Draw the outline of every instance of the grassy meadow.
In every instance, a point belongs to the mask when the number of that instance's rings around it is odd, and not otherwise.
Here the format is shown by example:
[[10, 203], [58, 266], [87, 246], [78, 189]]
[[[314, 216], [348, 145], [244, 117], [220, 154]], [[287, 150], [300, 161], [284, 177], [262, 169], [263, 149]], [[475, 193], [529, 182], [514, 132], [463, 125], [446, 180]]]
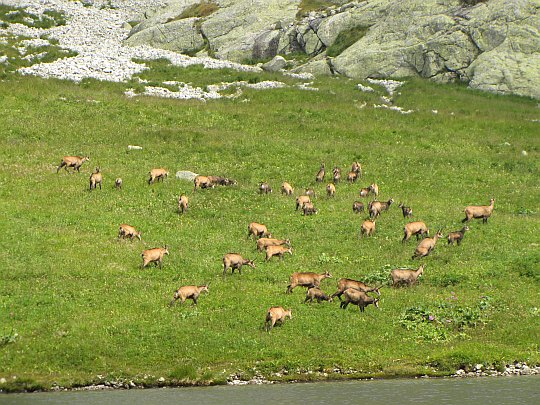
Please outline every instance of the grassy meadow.
[[[240, 98], [202, 102], [123, 96], [129, 85], [88, 81], [78, 84], [8, 74], [0, 83], [0, 261], [0, 378], [6, 379], [0, 390], [49, 388], [56, 383], [67, 387], [113, 379], [131, 380], [143, 384], [186, 384], [223, 383], [231, 373], [247, 378], [259, 374], [275, 380], [431, 375], [449, 375], [459, 368], [480, 363], [499, 366], [518, 360], [538, 365], [540, 324], [539, 101], [474, 92], [461, 85], [440, 85], [411, 79], [397, 91], [396, 105], [415, 111], [407, 115], [371, 106], [380, 102], [376, 93], [360, 93], [354, 80], [321, 77], [312, 84], [320, 91], [305, 91], [292, 87], [262, 91], [246, 89]], [[354, 306], [339, 310], [339, 303], [303, 304], [306, 290], [299, 286], [291, 295], [285, 294], [291, 272], [329, 270], [333, 277], [320, 285], [330, 295], [341, 276], [386, 285], [391, 268], [417, 266], [425, 262], [426, 269], [417, 286], [396, 289], [386, 286], [381, 291], [380, 311], [370, 305], [363, 314]], [[440, 241], [430, 257], [417, 261], [410, 260], [417, 242], [401, 243], [405, 221], [397, 204], [402, 201], [413, 208], [415, 220], [424, 220], [432, 230], [459, 231], [465, 205], [486, 205], [495, 197], [495, 211], [487, 224], [474, 220], [460, 247]], [[276, 78], [276, 74], [156, 67], [140, 76], [148, 80], [186, 80], [198, 86], [237, 78], [254, 82]], [[381, 200], [394, 199], [395, 203], [378, 221], [374, 237], [360, 239], [360, 225], [365, 216], [351, 212], [360, 188], [377, 182]], [[295, 255], [267, 262], [247, 237], [247, 225], [253, 221], [266, 224], [275, 237], [291, 239]], [[336, 165], [346, 174], [356, 159], [363, 164], [364, 174], [356, 184], [338, 183], [335, 198], [325, 197], [325, 184], [315, 184], [315, 175], [323, 161], [329, 174]], [[239, 185], [193, 192], [193, 183], [174, 179], [177, 169], [232, 177]], [[298, 196], [306, 186], [315, 188], [318, 215], [304, 217], [294, 209], [294, 198], [280, 195], [281, 182], [291, 182]], [[199, 305], [167, 306], [178, 286], [209, 282], [210, 293], [199, 298]], [[231, 251], [256, 260], [256, 268], [222, 277], [222, 256]], [[267, 309], [274, 305], [293, 308], [293, 319], [267, 333], [262, 328]], [[161, 269], [152, 266], [141, 270], [141, 250], [167, 244], [170, 250]], [[89, 155], [78, 175], [55, 171], [64, 155]], [[117, 241], [118, 226], [127, 222], [142, 231], [142, 242]], [[88, 191], [88, 177], [97, 165], [104, 174], [103, 190]], [[148, 171], [157, 167], [167, 168], [171, 174], [165, 182], [147, 185]], [[190, 210], [184, 216], [177, 213], [177, 197], [183, 192], [190, 198]], [[268, 181], [275, 191], [267, 196], [257, 193], [259, 181]], [[114, 189], [115, 177], [123, 178], [123, 190]], [[126, 145], [141, 145], [143, 150], [128, 150]], [[298, 79], [278, 77], [291, 85]]]

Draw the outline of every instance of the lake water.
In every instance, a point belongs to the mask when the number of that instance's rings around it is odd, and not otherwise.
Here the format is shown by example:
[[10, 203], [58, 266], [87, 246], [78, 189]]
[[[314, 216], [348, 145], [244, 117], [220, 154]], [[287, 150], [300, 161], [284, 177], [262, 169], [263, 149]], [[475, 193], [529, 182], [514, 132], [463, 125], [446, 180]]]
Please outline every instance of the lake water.
[[524, 404], [533, 405], [540, 404], [540, 376], [521, 376], [519, 377], [502, 377], [459, 379], [407, 379], [360, 381], [308, 383], [263, 385], [198, 387], [194, 388], [172, 388], [99, 391], [35, 393], [0, 395], [0, 404], [90, 404], [94, 405], [111, 404], [141, 405], [154, 404], [164, 405], [169, 404], [250, 404], [390, 404], [394, 405], [411, 404], [468, 404], [483, 405]]

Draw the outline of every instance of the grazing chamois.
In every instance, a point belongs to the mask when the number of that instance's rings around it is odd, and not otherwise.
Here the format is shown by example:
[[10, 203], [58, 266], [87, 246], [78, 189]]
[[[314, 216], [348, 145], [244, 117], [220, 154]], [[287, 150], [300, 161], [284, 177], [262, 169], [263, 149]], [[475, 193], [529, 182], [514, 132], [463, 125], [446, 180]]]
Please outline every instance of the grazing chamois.
[[205, 176], [200, 175], [195, 177], [194, 182], [194, 190], [195, 192], [198, 188], [203, 189], [214, 188], [215, 184], [206, 176]]
[[392, 198], [385, 202], [377, 201], [373, 201], [368, 205], [370, 216], [371, 218], [375, 218], [379, 216], [383, 211], [387, 211], [392, 204], [393, 204], [394, 200]]
[[412, 208], [406, 206], [402, 203], [400, 202], [398, 206], [398, 207], [402, 209], [402, 213], [404, 218], [408, 218], [407, 217], [411, 218], [413, 214], [413, 212]]
[[267, 246], [266, 249], [266, 261], [268, 261], [274, 256], [279, 256], [280, 260], [283, 260], [284, 254], [288, 252], [291, 256], [293, 254], [293, 250], [292, 247], [286, 247], [278, 245], [279, 246]]
[[329, 197], [333, 197], [335, 196], [336, 188], [334, 184], [333, 183], [329, 183], [326, 187], [327, 195]]
[[223, 256], [223, 262], [224, 268], [223, 272], [223, 276], [225, 276], [227, 269], [231, 268], [232, 274], [237, 269], [240, 275], [241, 271], [243, 265], [248, 265], [254, 269], [256, 268], [253, 260], [245, 259], [239, 254], [235, 253], [229, 253]]
[[270, 232], [268, 232], [267, 227], [264, 225], [259, 223], [253, 222], [248, 225], [248, 233], [247, 237], [249, 238], [253, 235], [255, 239], [265, 237], [272, 238], [272, 236]]
[[353, 183], [356, 182], [359, 176], [357, 172], [352, 171], [350, 172], [349, 172], [347, 176], [347, 180], [349, 183]]
[[306, 297], [304, 303], [308, 303], [308, 300], [311, 304], [315, 298], [319, 304], [321, 301], [325, 301], [332, 302], [333, 298], [324, 293], [320, 288], [316, 287], [311, 287], [310, 289], [309, 287], [306, 293]]
[[127, 224], [121, 224], [119, 228], [119, 230], [118, 239], [123, 238], [121, 239], [129, 238], [132, 242], [134, 237], [137, 237], [140, 241], [142, 233], [132, 226]]
[[341, 169], [337, 167], [334, 167], [333, 172], [333, 180], [334, 184], [336, 184], [340, 182], [341, 178]]
[[99, 167], [96, 167], [95, 171], [91, 174], [89, 179], [90, 187], [90, 192], [92, 189], [96, 189], [98, 184], [101, 191], [102, 187], [102, 181], [103, 179], [102, 174]]
[[419, 277], [423, 272], [425, 265], [421, 264], [417, 270], [411, 269], [394, 269], [391, 271], [392, 283], [393, 286], [396, 287], [400, 285], [404, 285], [409, 286], [415, 283]]
[[489, 206], [467, 206], [465, 209], [465, 213], [466, 217], [461, 221], [464, 223], [469, 221], [474, 218], [482, 218], [483, 223], [487, 223], [489, 218], [492, 214], [494, 207], [494, 203], [495, 199], [491, 197]]
[[294, 188], [287, 182], [283, 182], [281, 189], [282, 194], [284, 194], [288, 196], [291, 196], [294, 192]]
[[272, 193], [273, 191], [270, 185], [266, 182], [261, 182], [259, 186], [259, 193], [261, 194], [265, 194]]
[[270, 246], [280, 246], [284, 245], [288, 247], [291, 247], [291, 243], [289, 239], [283, 239], [265, 238], [261, 238], [257, 240], [257, 249], [260, 253], [261, 252], [265, 249]]
[[322, 182], [324, 181], [325, 173], [325, 164], [323, 163], [322, 162], [321, 167], [316, 176], [316, 182]]
[[305, 203], [303, 206], [303, 214], [304, 216], [308, 215], [317, 214], [318, 212], [318, 210], [314, 207], [313, 203], [309, 202], [310, 203]]
[[306, 196], [315, 198], [315, 191], [311, 188], [306, 188], [304, 194]]
[[183, 194], [179, 197], [178, 202], [178, 213], [183, 213], [187, 212], [188, 208], [188, 197]]
[[424, 222], [420, 221], [416, 221], [408, 223], [404, 226], [404, 236], [402, 242], [408, 241], [412, 235], [416, 235], [416, 239], [419, 240], [419, 236], [424, 237], [429, 235], [429, 229]]
[[193, 300], [193, 305], [197, 305], [198, 296], [203, 292], [209, 293], [208, 284], [200, 286], [191, 285], [180, 287], [174, 294], [173, 299], [168, 306], [172, 306], [177, 300], [180, 300], [180, 304], [182, 304], [188, 299]]
[[290, 277], [290, 283], [287, 288], [287, 293], [291, 293], [294, 288], [298, 286], [311, 287], [319, 287], [322, 280], [327, 278], [331, 278], [332, 276], [327, 270], [323, 273], [319, 274], [311, 272], [297, 272], [293, 273]]
[[141, 255], [143, 262], [142, 268], [145, 268], [148, 264], [153, 262], [157, 266], [162, 267], [162, 262], [164, 255], [169, 255], [168, 246], [166, 245], [162, 248], [155, 248], [144, 250]]
[[368, 188], [361, 188], [359, 192], [359, 196], [362, 197], [368, 197], [371, 191], [370, 187], [366, 187]]
[[292, 319], [292, 309], [285, 310], [282, 306], [274, 306], [268, 310], [265, 318], [264, 329], [269, 332], [276, 324], [276, 323], [283, 324], [286, 318]]
[[78, 171], [76, 172], [80, 172], [80, 168], [83, 163], [90, 160], [91, 159], [87, 156], [82, 157], [80, 156], [64, 156], [62, 161], [58, 167], [57, 168], [57, 174], [61, 168], [64, 167], [67, 173], [68, 172], [69, 174], [68, 167], [73, 167], [73, 172]]
[[466, 231], [468, 231], [471, 229], [467, 226], [464, 226], [460, 231], [450, 232], [447, 238], [448, 242], [448, 244], [450, 244], [454, 245], [454, 242], [457, 242], [458, 247], [460, 245]]
[[364, 312], [366, 306], [372, 304], [378, 309], [379, 298], [375, 298], [368, 296], [365, 292], [361, 291], [351, 288], [344, 290], [343, 294], [345, 298], [340, 304], [340, 308], [346, 309], [350, 302], [351, 303], [358, 306], [360, 311]]
[[296, 199], [296, 209], [297, 211], [300, 207], [303, 210], [305, 204], [310, 203], [311, 203], [311, 201], [310, 197], [306, 195], [301, 195], [303, 196], [298, 196]]
[[121, 178], [116, 178], [115, 183], [115, 188], [117, 189], [121, 189], [123, 184], [123, 182]]
[[355, 280], [346, 278], [341, 278], [338, 282], [337, 287], [337, 291], [331, 297], [338, 297], [341, 302], [341, 297], [345, 290], [350, 289], [355, 289], [359, 291], [368, 292], [375, 292], [380, 297], [380, 293], [379, 289], [383, 286], [377, 287], [371, 287], [360, 281]]
[[438, 239], [443, 237], [442, 230], [438, 230], [435, 236], [431, 238], [429, 236], [421, 241], [416, 248], [414, 255], [413, 254], [412, 259], [424, 257], [428, 256], [435, 246]]
[[210, 181], [213, 185], [224, 185], [222, 186], [236, 185], [237, 181], [232, 179], [220, 176], [210, 175], [212, 176], [206, 176]]
[[368, 237], [373, 235], [376, 229], [376, 219], [370, 220], [372, 219], [368, 219], [363, 222], [361, 226], [361, 235], [359, 236], [363, 237], [364, 235]]
[[156, 169], [152, 169], [149, 173], [150, 177], [148, 180], [148, 184], [153, 184], [157, 179], [158, 183], [161, 179], [162, 183], [166, 177], [167, 178], [169, 174], [169, 173], [166, 169], [162, 168], [154, 168]]
[[363, 202], [358, 201], [354, 201], [353, 204], [352, 208], [354, 213], [359, 213], [364, 212], [365, 208], [365, 206]]

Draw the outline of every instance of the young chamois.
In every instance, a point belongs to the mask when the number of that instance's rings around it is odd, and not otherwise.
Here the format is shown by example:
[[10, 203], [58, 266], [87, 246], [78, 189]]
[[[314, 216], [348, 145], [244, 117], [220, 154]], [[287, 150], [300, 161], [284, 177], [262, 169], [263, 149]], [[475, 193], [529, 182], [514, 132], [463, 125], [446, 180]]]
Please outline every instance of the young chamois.
[[292, 319], [292, 309], [285, 310], [282, 306], [274, 306], [268, 310], [265, 318], [264, 329], [269, 332], [276, 324], [276, 323], [283, 324], [286, 318]]
[[396, 287], [400, 285], [404, 285], [409, 286], [415, 283], [420, 275], [422, 275], [425, 267], [422, 263], [417, 270], [409, 269], [394, 269], [391, 271], [392, 283], [393, 286]]
[[101, 191], [102, 188], [102, 181], [103, 179], [102, 174], [99, 167], [96, 167], [95, 171], [91, 174], [89, 179], [90, 187], [90, 191], [97, 188], [98, 183]]
[[373, 235], [376, 229], [376, 219], [370, 220], [372, 219], [368, 219], [363, 222], [361, 226], [361, 235], [359, 236], [363, 237], [364, 235], [368, 237]]
[[304, 194], [306, 196], [315, 198], [315, 191], [311, 188], [306, 188]]
[[272, 193], [273, 191], [270, 185], [266, 182], [261, 182], [259, 186], [259, 193], [261, 194], [265, 194]]
[[326, 187], [327, 195], [329, 197], [333, 197], [335, 196], [336, 188], [334, 184], [333, 183], [329, 183]]
[[325, 173], [325, 164], [323, 163], [322, 162], [321, 167], [316, 176], [316, 182], [322, 182], [324, 181]]
[[290, 283], [287, 288], [287, 293], [291, 293], [294, 288], [298, 286], [311, 287], [319, 287], [322, 280], [327, 278], [331, 278], [333, 276], [327, 271], [324, 273], [319, 274], [311, 272], [297, 272], [293, 273], [290, 277]]
[[325, 301], [332, 302], [333, 298], [324, 293], [320, 288], [316, 287], [311, 287], [310, 289], [309, 287], [306, 293], [306, 297], [304, 303], [308, 303], [308, 300], [311, 304], [315, 298], [319, 304], [321, 301]]
[[188, 299], [193, 300], [193, 305], [197, 305], [198, 296], [203, 292], [209, 293], [208, 284], [205, 285], [199, 286], [192, 285], [180, 287], [174, 294], [173, 299], [169, 305], [172, 306], [178, 300], [180, 300], [180, 304], [182, 304]]
[[266, 249], [266, 259], [264, 260], [268, 261], [274, 256], [279, 256], [280, 260], [283, 260], [284, 254], [288, 252], [291, 256], [293, 254], [293, 250], [292, 247], [286, 247], [278, 245], [276, 246], [267, 246]]
[[352, 208], [354, 213], [359, 213], [364, 212], [365, 208], [365, 206], [363, 202], [358, 201], [354, 201], [353, 204]]
[[337, 287], [337, 291], [331, 297], [338, 297], [341, 302], [341, 297], [345, 290], [350, 289], [355, 289], [359, 291], [362, 291], [366, 293], [371, 292], [375, 292], [380, 297], [380, 293], [379, 289], [383, 286], [377, 287], [371, 287], [360, 281], [355, 280], [346, 278], [341, 278], [338, 282]]
[[368, 188], [361, 188], [359, 192], [359, 196], [362, 197], [368, 197], [371, 191], [370, 187], [366, 187]]
[[210, 175], [212, 176], [206, 176], [210, 181], [213, 185], [224, 185], [222, 186], [236, 185], [237, 181], [232, 179], [220, 176]]
[[270, 232], [268, 232], [267, 227], [264, 225], [259, 223], [253, 222], [248, 225], [248, 233], [247, 237], [249, 238], [253, 235], [255, 239], [265, 237], [272, 238], [272, 236]]
[[253, 260], [245, 259], [239, 254], [235, 253], [227, 253], [223, 258], [223, 266], [224, 264], [223, 276], [225, 276], [227, 269], [231, 268], [232, 275], [237, 268], [238, 271], [241, 275], [241, 270], [243, 265], [247, 265], [254, 269], [256, 268]]
[[169, 173], [166, 169], [162, 168], [154, 168], [156, 169], [152, 169], [149, 173], [150, 177], [148, 180], [148, 184], [153, 184], [157, 179], [158, 183], [161, 179], [162, 183], [166, 177], [167, 178], [169, 174]]
[[356, 182], [359, 176], [357, 172], [352, 171], [350, 172], [349, 172], [347, 176], [347, 180], [349, 183], [353, 183]]
[[57, 174], [61, 168], [64, 167], [67, 173], [68, 172], [69, 174], [68, 167], [72, 167], [74, 173], [75, 171], [80, 172], [80, 168], [83, 163], [90, 160], [91, 159], [87, 156], [82, 157], [80, 156], [64, 156], [62, 161], [58, 167], [57, 168]]
[[115, 183], [115, 188], [117, 189], [121, 189], [123, 184], [123, 182], [121, 178], [116, 178]]
[[310, 203], [311, 203], [311, 201], [310, 197], [306, 195], [301, 195], [303, 196], [298, 196], [296, 199], [296, 210], [300, 209], [299, 208], [303, 210], [305, 204]]
[[377, 201], [373, 201], [368, 205], [370, 216], [371, 218], [375, 218], [379, 216], [383, 211], [387, 211], [392, 204], [393, 204], [394, 200], [392, 198], [385, 202]]
[[416, 239], [419, 240], [419, 236], [424, 237], [429, 235], [429, 230], [425, 223], [421, 221], [416, 221], [408, 223], [404, 226], [404, 236], [402, 242], [408, 241], [412, 235], [416, 235]]
[[309, 215], [316, 214], [318, 213], [318, 209], [315, 208], [313, 204], [314, 203], [308, 202], [310, 203], [305, 203], [303, 206], [303, 214], [304, 216]]
[[178, 213], [184, 214], [183, 213], [187, 212], [188, 208], [188, 197], [182, 194], [179, 198], [178, 201]]
[[143, 262], [142, 268], [144, 268], [149, 264], [153, 262], [157, 266], [162, 267], [162, 262], [164, 255], [169, 255], [168, 246], [166, 245], [162, 248], [155, 248], [144, 250], [141, 255]]
[[402, 209], [402, 213], [404, 218], [408, 218], [407, 217], [411, 218], [413, 214], [413, 212], [412, 208], [406, 206], [402, 203], [400, 202], [398, 206], [398, 207]]
[[489, 218], [492, 214], [494, 207], [494, 203], [495, 199], [491, 197], [489, 206], [467, 206], [465, 209], [465, 213], [466, 217], [461, 221], [464, 223], [469, 221], [474, 218], [482, 218], [483, 223], [487, 223]]
[[360, 177], [362, 174], [362, 168], [360, 163], [356, 161], [354, 163], [353, 161], [351, 168], [351, 172], [357, 173]]
[[126, 224], [121, 224], [119, 228], [119, 230], [118, 239], [123, 238], [121, 239], [129, 238], [132, 242], [134, 237], [137, 237], [140, 241], [142, 233], [141, 232], [136, 230], [136, 228], [130, 225]]
[[282, 194], [284, 194], [288, 196], [291, 196], [294, 192], [294, 188], [287, 182], [283, 182], [281, 189]]
[[337, 167], [334, 167], [333, 172], [333, 180], [334, 184], [338, 184], [341, 179], [341, 169]]
[[467, 226], [464, 226], [460, 231], [450, 232], [447, 238], [448, 242], [448, 244], [450, 244], [454, 245], [454, 242], [457, 242], [458, 247], [460, 245], [466, 231], [468, 231], [471, 229]]
[[343, 292], [344, 298], [339, 307], [345, 310], [350, 303], [358, 306], [360, 311], [363, 312], [368, 305], [373, 304], [378, 310], [379, 306], [378, 303], [380, 298], [375, 298], [368, 296], [365, 292], [357, 290], [352, 288], [348, 288]]
[[429, 236], [421, 241], [416, 248], [414, 255], [413, 254], [412, 259], [424, 257], [428, 256], [435, 246], [438, 239], [443, 237], [442, 230], [438, 230], [435, 236], [431, 238]]
[[260, 253], [261, 252], [265, 249], [270, 246], [280, 246], [284, 245], [288, 247], [291, 247], [291, 243], [289, 239], [283, 239], [265, 238], [261, 238], [257, 240], [257, 249]]
[[378, 196], [379, 192], [379, 188], [377, 184], [375, 183], [374, 183], [369, 186], [369, 188], [371, 193], [376, 197]]
[[206, 176], [205, 176], [200, 175], [195, 177], [194, 182], [194, 190], [195, 192], [198, 188], [203, 189], [214, 188], [215, 184]]

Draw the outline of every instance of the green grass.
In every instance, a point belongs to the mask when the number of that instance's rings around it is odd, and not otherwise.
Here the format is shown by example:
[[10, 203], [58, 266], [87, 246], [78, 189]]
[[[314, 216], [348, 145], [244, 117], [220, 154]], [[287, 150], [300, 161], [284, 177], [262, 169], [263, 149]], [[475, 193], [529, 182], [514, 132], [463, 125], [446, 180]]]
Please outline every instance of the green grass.
[[170, 18], [167, 22], [170, 22], [188, 18], [195, 18], [193, 17], [203, 18], [208, 16], [219, 10], [219, 5], [212, 1], [202, 1], [199, 3], [193, 4], [185, 9], [181, 14], [174, 18]]
[[[69, 386], [91, 383], [103, 378], [124, 378], [151, 385], [162, 376], [172, 383], [221, 383], [233, 372], [248, 377], [258, 371], [273, 379], [322, 378], [302, 371], [329, 371], [335, 367], [355, 369], [353, 376], [445, 375], [468, 363], [501, 364], [517, 360], [539, 364], [538, 336], [540, 331], [538, 260], [539, 164], [538, 101], [480, 93], [459, 85], [442, 86], [411, 79], [401, 89], [396, 104], [416, 111], [409, 116], [370, 107], [379, 96], [359, 92], [353, 79], [320, 78], [314, 82], [319, 92], [300, 91], [292, 87], [267, 91], [245, 90], [241, 99], [200, 102], [124, 97], [125, 84], [87, 81], [80, 84], [9, 75], [0, 84], [0, 168], [0, 259], [4, 265], [0, 275], [0, 376], [9, 380], [3, 389], [35, 389], [56, 383]], [[383, 215], [372, 238], [359, 239], [360, 217], [351, 211], [359, 189], [376, 181], [383, 199], [393, 198], [414, 208], [415, 218], [445, 232], [460, 229], [465, 205], [486, 204], [495, 196], [495, 211], [488, 224], [473, 222], [460, 247], [446, 246], [444, 239], [424, 262], [427, 267], [417, 286], [406, 288], [383, 287], [379, 312], [370, 305], [362, 315], [354, 306], [341, 311], [337, 303], [305, 305], [302, 287], [285, 295], [289, 275], [296, 271], [331, 271], [333, 278], [323, 282], [322, 289], [333, 294], [338, 278], [347, 277], [384, 283], [391, 267], [418, 266], [410, 260], [416, 242], [401, 243], [404, 219], [395, 205]], [[248, 222], [264, 222], [277, 237], [291, 238], [295, 255], [265, 263], [253, 240], [246, 239]], [[238, 72], [160, 66], [144, 76], [156, 81], [180, 79], [201, 85], [248, 76]], [[347, 170], [356, 159], [364, 164], [364, 175], [356, 185], [338, 184], [336, 198], [326, 198], [323, 184], [313, 184], [321, 162]], [[304, 217], [294, 210], [294, 199], [279, 195], [280, 183], [286, 180], [296, 188], [296, 195], [307, 186], [316, 188], [318, 216]], [[192, 183], [174, 179], [176, 169], [236, 178], [238, 185], [194, 192]], [[210, 293], [199, 298], [199, 306], [168, 306], [176, 287], [210, 282]], [[231, 251], [256, 259], [257, 268], [222, 278], [222, 256]], [[266, 310], [274, 304], [293, 308], [293, 319], [267, 334], [262, 328]], [[140, 269], [142, 249], [168, 244], [171, 248], [162, 268]], [[79, 174], [55, 173], [63, 155], [90, 155]], [[142, 231], [143, 243], [116, 240], [120, 223], [130, 223]], [[150, 168], [167, 167], [172, 174], [165, 182], [149, 186], [146, 181]], [[104, 172], [104, 189], [88, 192], [88, 177], [96, 165]], [[176, 198], [183, 192], [190, 198], [190, 212], [181, 216], [176, 213]], [[422, 313], [453, 321], [458, 328], [426, 322]], [[275, 193], [262, 196], [257, 193], [259, 181], [269, 181]], [[123, 177], [123, 190], [114, 190], [114, 178]], [[259, 73], [253, 80], [272, 79], [276, 76]], [[128, 144], [143, 146], [143, 151], [127, 151]], [[283, 370], [290, 372], [284, 377], [271, 376]]]
[[368, 27], [362, 26], [357, 26], [347, 30], [343, 31], [339, 33], [335, 41], [332, 45], [328, 47], [327, 51], [327, 55], [331, 57], [339, 56], [343, 51], [355, 43], [359, 40], [367, 33]]
[[336, 5], [336, 1], [324, 0], [302, 0], [298, 7], [297, 18], [301, 18], [308, 15], [311, 11], [319, 11], [327, 9], [329, 7]]

